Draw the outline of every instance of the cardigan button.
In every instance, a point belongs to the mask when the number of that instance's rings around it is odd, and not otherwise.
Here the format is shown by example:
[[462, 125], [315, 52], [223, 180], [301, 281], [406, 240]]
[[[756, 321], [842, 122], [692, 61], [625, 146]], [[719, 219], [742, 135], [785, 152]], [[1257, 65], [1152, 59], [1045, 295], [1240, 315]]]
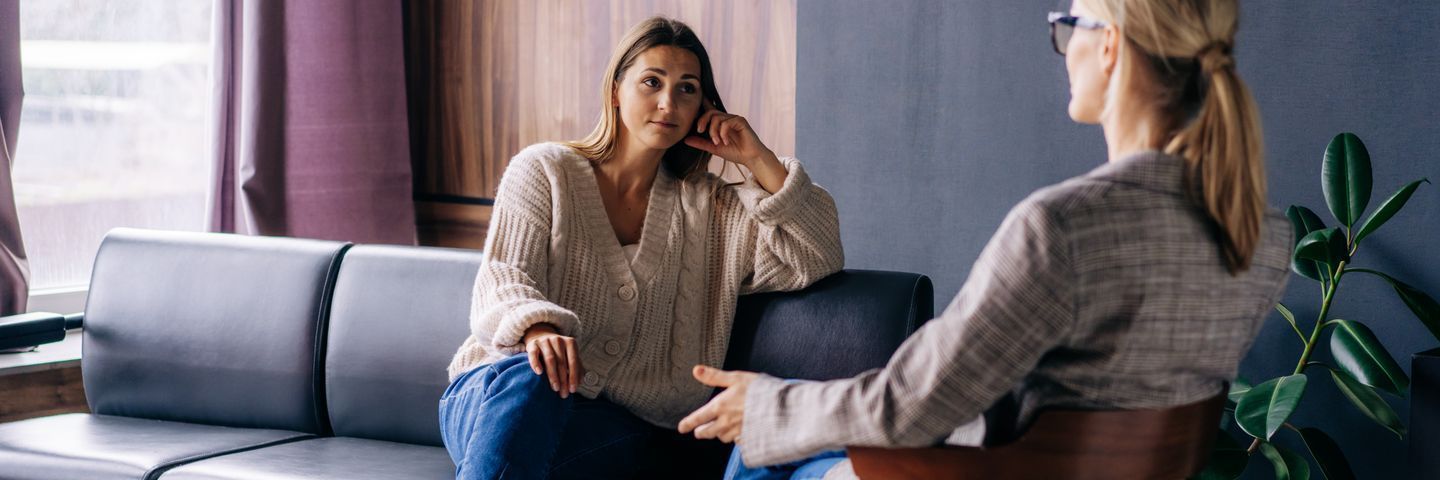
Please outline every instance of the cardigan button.
[[593, 372], [586, 372], [583, 377], [583, 382], [585, 385], [593, 387], [597, 385], [599, 381], [598, 375]]
[[609, 340], [604, 345], [604, 351], [608, 354], [613, 356], [618, 355], [621, 351], [621, 346], [619, 342], [615, 340]]
[[617, 292], [620, 299], [627, 301], [633, 300], [635, 298], [636, 294], [635, 288], [628, 284], [621, 287]]

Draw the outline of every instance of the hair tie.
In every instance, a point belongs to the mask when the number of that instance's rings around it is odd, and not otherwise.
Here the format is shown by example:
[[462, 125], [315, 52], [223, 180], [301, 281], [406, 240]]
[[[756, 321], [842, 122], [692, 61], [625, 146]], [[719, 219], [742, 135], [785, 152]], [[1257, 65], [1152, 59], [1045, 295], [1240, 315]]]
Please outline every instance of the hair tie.
[[1223, 42], [1214, 42], [1199, 52], [1196, 56], [1202, 71], [1209, 73], [1213, 73], [1232, 68], [1234, 65], [1230, 44]]

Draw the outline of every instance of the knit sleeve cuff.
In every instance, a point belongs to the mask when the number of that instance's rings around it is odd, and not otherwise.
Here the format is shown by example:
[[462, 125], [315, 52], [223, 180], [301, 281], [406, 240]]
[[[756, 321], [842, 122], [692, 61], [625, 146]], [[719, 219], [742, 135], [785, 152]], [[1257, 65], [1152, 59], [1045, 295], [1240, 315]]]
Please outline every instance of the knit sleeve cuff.
[[737, 190], [738, 197], [746, 209], [751, 212], [759, 223], [772, 225], [786, 221], [791, 212], [810, 195], [813, 184], [799, 161], [792, 157], [783, 157], [779, 160], [787, 171], [787, 176], [780, 189], [773, 194], [768, 192], [751, 176]]
[[505, 355], [514, 355], [524, 351], [523, 339], [526, 331], [535, 324], [546, 323], [553, 325], [560, 335], [574, 337], [578, 330], [578, 320], [572, 312], [547, 302], [533, 302], [528, 304], [518, 306], [509, 312], [501, 322], [491, 340], [491, 345], [494, 350]]

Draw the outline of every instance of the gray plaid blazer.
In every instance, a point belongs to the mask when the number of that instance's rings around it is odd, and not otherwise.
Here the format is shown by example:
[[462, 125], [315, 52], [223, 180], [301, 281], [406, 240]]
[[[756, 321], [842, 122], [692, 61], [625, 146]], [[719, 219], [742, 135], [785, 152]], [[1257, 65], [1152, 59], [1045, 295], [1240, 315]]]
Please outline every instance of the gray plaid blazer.
[[1042, 407], [1137, 409], [1183, 405], [1216, 395], [1235, 375], [1239, 364], [1286, 284], [1292, 241], [1291, 228], [1284, 216], [1271, 209], [1263, 220], [1261, 241], [1248, 270], [1233, 277], [1226, 269], [1208, 217], [1185, 195], [1183, 158], [1148, 151], [1105, 164], [1087, 174], [1038, 191], [1012, 209], [971, 270], [969, 277], [949, 307], [908, 339], [884, 368], [838, 381], [787, 383], [764, 375], [749, 385], [742, 433], [738, 441], [745, 464], [753, 466], [788, 462], [845, 446], [930, 446], [973, 419], [1012, 390], [1019, 400], [1022, 420]]

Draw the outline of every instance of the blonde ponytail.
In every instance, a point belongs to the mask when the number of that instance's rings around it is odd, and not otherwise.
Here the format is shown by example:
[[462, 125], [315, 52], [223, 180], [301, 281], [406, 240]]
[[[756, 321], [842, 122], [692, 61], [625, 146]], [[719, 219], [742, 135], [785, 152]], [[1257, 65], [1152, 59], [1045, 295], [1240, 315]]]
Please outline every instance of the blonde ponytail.
[[1266, 206], [1266, 188], [1262, 133], [1258, 109], [1247, 88], [1235, 72], [1228, 46], [1216, 44], [1201, 53], [1197, 60], [1200, 72], [1207, 84], [1198, 116], [1172, 138], [1166, 148], [1166, 152], [1184, 157], [1188, 162], [1187, 182], [1198, 196], [1198, 201], [1218, 227], [1222, 253], [1230, 271], [1235, 274], [1247, 270], [1260, 239], [1260, 229]]
[[[1261, 122], [1258, 108], [1235, 70], [1232, 48], [1238, 24], [1237, 0], [1077, 0], [1085, 3], [1100, 19], [1117, 27], [1124, 38], [1119, 55], [1143, 55], [1151, 61], [1135, 63], [1150, 66], [1150, 77], [1156, 79], [1156, 102], [1165, 106], [1174, 119], [1175, 128], [1166, 143], [1165, 152], [1187, 160], [1186, 182], [1195, 202], [1213, 222], [1222, 257], [1229, 271], [1235, 275], [1248, 269], [1259, 242], [1266, 205], [1266, 183]], [[1131, 73], [1118, 67], [1110, 87], [1125, 86]], [[1106, 102], [1117, 97], [1112, 92]]]

